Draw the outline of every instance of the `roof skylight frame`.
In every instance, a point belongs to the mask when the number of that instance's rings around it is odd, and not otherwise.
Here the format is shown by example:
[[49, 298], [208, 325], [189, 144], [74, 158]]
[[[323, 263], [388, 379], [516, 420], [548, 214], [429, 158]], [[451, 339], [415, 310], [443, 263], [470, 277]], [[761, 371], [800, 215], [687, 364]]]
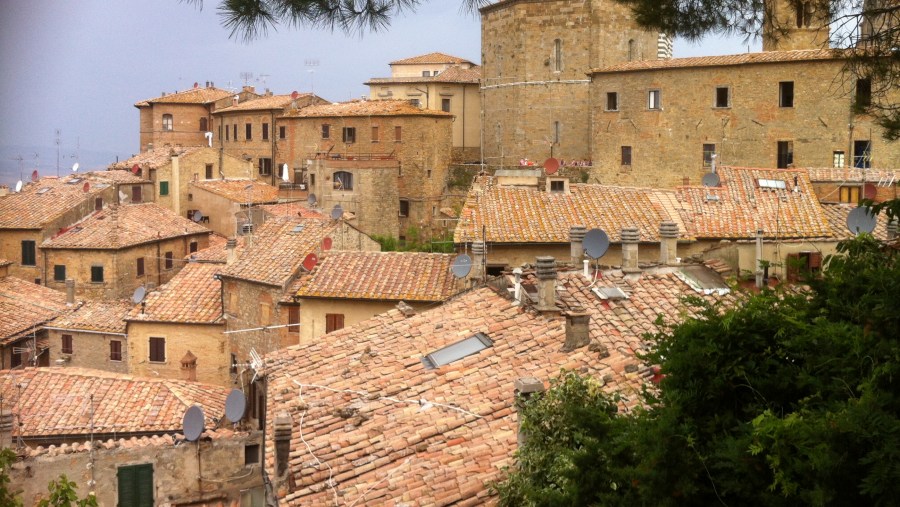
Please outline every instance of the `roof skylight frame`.
[[757, 181], [759, 188], [781, 190], [787, 190], [787, 183], [785, 180], [775, 179], [771, 179], [759, 178]]
[[424, 356], [421, 361], [427, 370], [435, 369], [478, 353], [493, 346], [493, 342], [484, 332], [478, 332], [471, 336], [446, 346], [431, 353]]
[[620, 287], [595, 287], [590, 290], [601, 300], [615, 301], [620, 300], [626, 300], [630, 298]]

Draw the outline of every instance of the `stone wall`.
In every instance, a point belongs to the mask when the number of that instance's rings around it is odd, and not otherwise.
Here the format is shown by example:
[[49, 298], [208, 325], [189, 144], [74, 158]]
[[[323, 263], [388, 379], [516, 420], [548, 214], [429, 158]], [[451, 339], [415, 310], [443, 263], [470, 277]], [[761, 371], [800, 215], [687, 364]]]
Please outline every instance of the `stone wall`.
[[[63, 359], [66, 366], [88, 368], [121, 373], [128, 373], [128, 340], [127, 336], [103, 333], [91, 333], [66, 330], [48, 329], [49, 350], [45, 353], [49, 354], [49, 363], [54, 366], [57, 360]], [[113, 340], [121, 342], [121, 360], [110, 360], [110, 344]], [[72, 335], [72, 354], [63, 354], [61, 350], [63, 334]]]
[[[197, 324], [130, 321], [128, 325], [128, 366], [131, 374], [148, 377], [198, 381], [232, 388], [230, 372], [231, 361], [227, 343], [227, 337], [223, 333], [226, 324]], [[149, 337], [165, 338], [165, 361], [152, 363], [149, 359]], [[196, 368], [193, 379], [190, 371], [182, 367], [181, 360], [189, 350], [196, 358]], [[188, 298], [184, 304], [191, 304]]]
[[[212, 125], [212, 119], [209, 107], [201, 104], [154, 103], [147, 107], [140, 107], [140, 152], [148, 151], [151, 147], [159, 147], [168, 144], [172, 145], [191, 146], [206, 145], [205, 130], [200, 130], [200, 118], [206, 118], [208, 127]], [[164, 114], [172, 114], [173, 123], [171, 131], [163, 130], [163, 124], [162, 119]]]
[[[399, 218], [400, 200], [399, 181], [401, 168], [396, 160], [315, 160], [308, 168], [308, 181], [312, 182], [309, 188], [317, 197], [317, 205], [328, 217], [335, 205], [340, 204], [344, 212], [350, 212], [356, 216], [349, 222], [367, 234], [396, 237], [399, 231]], [[339, 184], [333, 175], [338, 172], [351, 173], [351, 184]], [[411, 213], [414, 209], [418, 216], [422, 214], [420, 201], [410, 206]]]

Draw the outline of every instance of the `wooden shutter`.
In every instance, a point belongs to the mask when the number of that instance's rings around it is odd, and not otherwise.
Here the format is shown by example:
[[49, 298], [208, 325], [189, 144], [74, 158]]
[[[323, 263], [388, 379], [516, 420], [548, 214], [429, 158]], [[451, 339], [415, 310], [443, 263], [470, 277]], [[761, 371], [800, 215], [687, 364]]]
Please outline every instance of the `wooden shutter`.
[[154, 503], [153, 464], [143, 464], [141, 465], [127, 466], [119, 467], [117, 475], [118, 479], [118, 507], [153, 507]]

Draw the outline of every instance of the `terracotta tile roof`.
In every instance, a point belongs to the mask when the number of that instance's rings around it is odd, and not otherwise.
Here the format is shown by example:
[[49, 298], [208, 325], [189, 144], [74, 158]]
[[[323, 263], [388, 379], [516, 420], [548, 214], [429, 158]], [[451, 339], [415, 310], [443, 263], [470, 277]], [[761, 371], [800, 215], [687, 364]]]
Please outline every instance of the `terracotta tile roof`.
[[278, 201], [278, 188], [260, 181], [244, 179], [212, 179], [206, 180], [191, 181], [190, 185], [216, 194], [234, 202], [243, 203], [254, 202], [264, 202], [269, 203]]
[[149, 183], [150, 181], [134, 174], [129, 170], [107, 170], [105, 171], [95, 171], [84, 173], [85, 177], [92, 180], [117, 184], [128, 184]]
[[731, 55], [678, 58], [659, 60], [649, 60], [625, 62], [601, 68], [590, 69], [589, 74], [684, 68], [710, 67], [755, 64], [810, 61], [821, 60], [834, 60], [844, 58], [839, 50], [823, 49], [813, 49], [811, 50], [769, 51]]
[[426, 54], [394, 61], [390, 62], [390, 65], [404, 65], [427, 64], [456, 64], [467, 63], [472, 64], [473, 62], [465, 59], [438, 52], [435, 52]]
[[[93, 449], [101, 449], [105, 450], [120, 449], [147, 448], [153, 447], [160, 448], [170, 448], [174, 445], [185, 442], [184, 436], [173, 432], [141, 437], [134, 436], [130, 438], [109, 439], [105, 441], [93, 441]], [[29, 457], [47, 456], [49, 457], [82, 452], [90, 452], [92, 448], [92, 442], [87, 439], [79, 443], [64, 443], [58, 446], [51, 444], [46, 446], [38, 445], [34, 447], [25, 447], [24, 452]], [[223, 428], [218, 429], [212, 429], [203, 432], [201, 438], [215, 440], [234, 438], [248, 438], [250, 433], [235, 431]], [[198, 507], [203, 504], [192, 504], [193, 507]]]
[[285, 112], [284, 117], [319, 118], [327, 117], [370, 116], [411, 116], [452, 117], [453, 115], [446, 112], [419, 108], [413, 105], [407, 100], [358, 100], [325, 105], [313, 105], [299, 109]]
[[[742, 168], [723, 166], [717, 169], [721, 180], [720, 187], [678, 187], [677, 192], [682, 205], [683, 221], [690, 224], [697, 238], [718, 238], [741, 239], [754, 238], [758, 229], [763, 229], [765, 237], [794, 238], [830, 237], [832, 232], [821, 206], [817, 200], [807, 173], [803, 170]], [[774, 180], [785, 184], [785, 189], [761, 188], [758, 180]], [[712, 201], [706, 196], [713, 196]]]
[[122, 334], [126, 332], [126, 323], [123, 318], [133, 306], [130, 300], [118, 301], [87, 300], [80, 307], [47, 323], [46, 327], [70, 330], [83, 330], [101, 332], [118, 333]]
[[[849, 231], [847, 225], [847, 218], [850, 212], [858, 206], [850, 204], [829, 204], [823, 203], [822, 206], [831, 229], [833, 237], [838, 240], [849, 239], [856, 236]], [[886, 214], [882, 213], [878, 215], [875, 229], [872, 233], [875, 237], [883, 241], [887, 241], [887, 219]]]
[[[236, 106], [232, 105], [227, 107], [217, 109], [215, 114], [243, 111], [268, 110], [281, 110], [290, 105], [293, 99], [290, 94], [285, 95], [276, 95], [264, 96], [240, 102]], [[306, 99], [314, 96], [310, 93], [299, 94], [298, 99]]]
[[44, 242], [40, 248], [57, 249], [75, 249], [112, 250], [184, 236], [209, 233], [208, 229], [186, 218], [176, 215], [173, 211], [153, 203], [140, 203], [142, 204], [113, 205], [96, 212], [78, 222], [64, 232]]
[[[571, 306], [578, 305], [590, 314], [589, 335], [593, 344], [563, 353], [566, 324], [558, 312], [538, 313], [516, 305], [487, 287], [467, 292], [434, 309], [405, 318], [397, 309], [328, 335], [330, 339], [279, 350], [267, 358], [270, 421], [285, 411], [293, 421], [289, 471], [294, 484], [286, 499], [288, 505], [314, 505], [327, 503], [336, 495], [358, 505], [384, 505], [411, 501], [419, 505], [471, 505], [491, 502], [489, 484], [503, 476], [503, 468], [513, 464], [517, 425], [514, 404], [514, 382], [521, 377], [534, 377], [544, 382], [558, 375], [562, 367], [600, 378], [606, 390], [622, 394], [621, 411], [640, 403], [639, 391], [653, 372], [633, 354], [645, 348], [643, 332], [656, 330], [653, 322], [660, 313], [670, 323], [682, 317], [681, 296], [696, 293], [670, 271], [626, 282], [620, 275], [603, 276], [602, 283], [618, 283], [631, 296], [628, 300], [603, 302], [590, 291], [590, 281], [579, 275], [562, 275], [557, 282], [559, 295]], [[492, 341], [492, 346], [463, 359], [429, 370], [421, 360], [426, 354], [481, 332]]]
[[13, 261], [8, 260], [3, 258], [0, 258], [0, 267], [13, 264]]
[[0, 229], [38, 229], [88, 200], [93, 200], [100, 192], [109, 187], [109, 183], [91, 183], [87, 193], [83, 192], [84, 178], [77, 176], [67, 176], [63, 178], [45, 177], [36, 182], [31, 182], [24, 186], [21, 192], [8, 194], [0, 198]]
[[224, 98], [232, 96], [232, 92], [214, 87], [199, 87], [164, 95], [154, 98], [148, 99], [134, 103], [135, 107], [145, 107], [155, 103], [205, 104], [208, 104]]
[[199, 324], [222, 324], [221, 283], [213, 277], [223, 266], [216, 264], [194, 262], [186, 264], [182, 270], [167, 283], [146, 295], [143, 305], [134, 305], [125, 318], [130, 321], [171, 322]]
[[258, 206], [268, 213], [277, 216], [299, 216], [303, 218], [329, 218], [319, 211], [307, 207], [307, 204], [301, 201], [289, 202], [275, 204], [266, 204]]
[[0, 344], [5, 344], [11, 340], [17, 339], [20, 334], [28, 331], [67, 312], [66, 294], [13, 276], [0, 277]]
[[886, 183], [891, 182], [895, 184], [900, 180], [900, 170], [847, 168], [800, 168], [808, 172], [810, 180], [814, 182], [845, 182], [860, 183], [864, 181], [875, 184], [882, 182]]
[[136, 165], [153, 169], [162, 167], [171, 163], [172, 156], [179, 156], [188, 155], [194, 152], [201, 150], [203, 146], [160, 146], [134, 156], [126, 160], [109, 165], [109, 169], [114, 170], [130, 170]]
[[460, 214], [460, 220], [454, 233], [454, 242], [461, 243], [479, 240], [484, 226], [486, 241], [490, 243], [568, 243], [570, 226], [583, 225], [588, 229], [601, 228], [607, 233], [611, 241], [619, 242], [622, 227], [638, 227], [641, 241], [658, 241], [660, 222], [671, 220], [678, 224], [682, 240], [691, 237], [678, 213], [674, 192], [669, 190], [584, 184], [570, 184], [570, 193], [552, 192], [527, 188], [498, 185], [491, 176], [481, 179], [481, 186], [471, 191]]
[[7, 370], [0, 372], [0, 387], [4, 400], [9, 403], [22, 425], [18, 434], [28, 437], [75, 435], [90, 434], [91, 395], [93, 395], [94, 431], [101, 434], [151, 432], [156, 433], [181, 432], [184, 413], [191, 405], [200, 405], [207, 418], [221, 417], [229, 390], [218, 386], [168, 379], [143, 378], [103, 371], [72, 367], [59, 368], [26, 368], [22, 370]]
[[[212, 233], [209, 237], [209, 247], [187, 255], [183, 259], [195, 262], [218, 263], [223, 264], [227, 261], [227, 255], [226, 246], [227, 238], [218, 234]], [[243, 247], [243, 237], [237, 237], [236, 253], [239, 254]]]
[[328, 252], [310, 274], [304, 275], [302, 284], [296, 294], [303, 297], [415, 301], [444, 301], [459, 291], [457, 281], [449, 271], [455, 255], [447, 254], [412, 252]]
[[305, 219], [290, 217], [276, 217], [267, 221], [253, 233], [252, 239], [244, 238], [247, 245], [238, 259], [231, 265], [220, 269], [220, 273], [224, 276], [282, 287], [298, 272], [304, 259], [309, 253], [318, 252], [323, 238], [338, 232], [338, 222], [327, 219]]
[[444, 83], [479, 83], [481, 78], [481, 66], [475, 66], [465, 69], [458, 65], [454, 65], [444, 70], [436, 76], [385, 77], [379, 78], [371, 78], [363, 84], [370, 85], [397, 83], [425, 83], [429, 82]]

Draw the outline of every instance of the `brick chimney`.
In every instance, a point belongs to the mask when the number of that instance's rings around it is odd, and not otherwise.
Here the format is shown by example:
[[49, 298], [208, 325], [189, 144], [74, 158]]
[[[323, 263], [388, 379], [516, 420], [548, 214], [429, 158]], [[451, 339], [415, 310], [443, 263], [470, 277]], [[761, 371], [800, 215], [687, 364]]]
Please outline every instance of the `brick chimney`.
[[[520, 413], [526, 402], [535, 394], [539, 395], [545, 391], [544, 383], [535, 377], [523, 377], [518, 379], [514, 382], [515, 410]], [[520, 414], [518, 418], [517, 441], [519, 447], [523, 446], [527, 440], [527, 436], [522, 430], [522, 418]]]
[[677, 255], [677, 242], [679, 231], [677, 224], [671, 221], [663, 221], [660, 225], [660, 254], [659, 263], [665, 265], [673, 263]]
[[236, 259], [236, 246], [237, 242], [235, 237], [229, 237], [226, 242], [226, 265], [232, 265]]
[[67, 306], [72, 306], [75, 302], [75, 283], [74, 279], [68, 278], [65, 280], [66, 298], [66, 302]]
[[285, 412], [281, 412], [275, 418], [273, 423], [274, 431], [275, 453], [276, 476], [278, 479], [282, 478], [288, 469], [292, 428], [292, 421], [290, 415]]
[[181, 368], [184, 373], [184, 380], [189, 381], [196, 381], [196, 374], [197, 358], [189, 349], [181, 360]]
[[479, 240], [472, 243], [472, 263], [471, 278], [474, 280], [485, 280], [484, 266], [485, 244]]
[[565, 331], [565, 342], [562, 349], [563, 352], [570, 352], [578, 348], [588, 345], [590, 341], [589, 332], [589, 328], [590, 314], [582, 309], [571, 310], [565, 313], [566, 322]]
[[239, 102], [239, 95], [234, 95], [232, 98], [232, 106], [237, 106]]
[[536, 275], [538, 279], [538, 304], [537, 309], [540, 311], [553, 311], [557, 310], [555, 289], [557, 274], [555, 257], [550, 256], [540, 256], [536, 258]]
[[569, 231], [570, 249], [572, 262], [576, 267], [580, 264], [584, 256], [584, 252], [583, 241], [587, 231], [586, 227], [579, 225], [573, 225]]
[[622, 271], [625, 273], [632, 273], [639, 272], [638, 263], [638, 252], [639, 232], [636, 227], [630, 227], [621, 229], [622, 255]]

